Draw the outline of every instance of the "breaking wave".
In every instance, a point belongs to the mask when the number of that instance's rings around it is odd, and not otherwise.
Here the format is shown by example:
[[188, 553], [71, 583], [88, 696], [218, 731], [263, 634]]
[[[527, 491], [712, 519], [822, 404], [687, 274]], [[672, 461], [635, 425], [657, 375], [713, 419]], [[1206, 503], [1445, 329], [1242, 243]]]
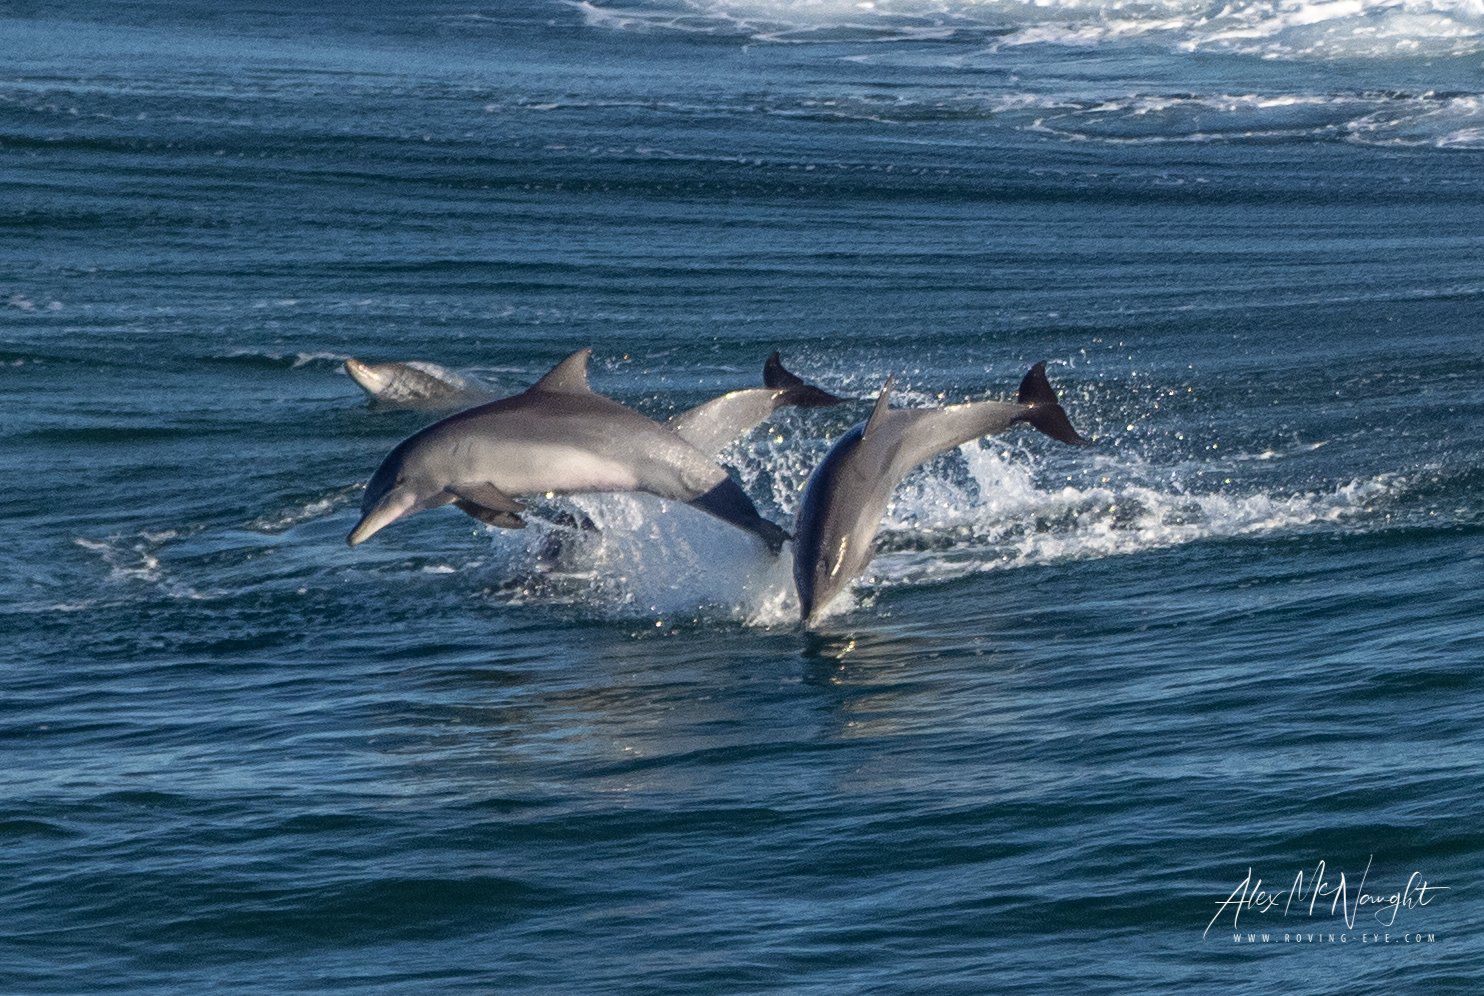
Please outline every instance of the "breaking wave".
[[[1484, 148], [1484, 94], [1461, 91], [1365, 89], [1355, 90], [1240, 92], [1109, 92], [1093, 95], [1015, 90], [1000, 92], [971, 89], [959, 92], [840, 94], [806, 96], [773, 94], [726, 100], [653, 102], [570, 98], [512, 102], [500, 107], [501, 112], [521, 113], [601, 111], [642, 108], [669, 115], [707, 117], [760, 115], [827, 122], [870, 122], [885, 125], [912, 125], [951, 122], [998, 121], [1020, 130], [1073, 140], [1125, 144], [1190, 143], [1290, 140], [1343, 141], [1374, 145]], [[641, 154], [660, 158], [677, 155], [649, 148]], [[723, 156], [719, 159], [746, 164], [747, 156]]]
[[1295, 139], [1336, 140], [1373, 145], [1428, 146], [1443, 148], [1484, 148], [1484, 96], [1477, 94], [1424, 92], [1414, 93], [1370, 91], [1353, 93], [1139, 94], [1091, 100], [1041, 100], [1038, 106], [1023, 100], [1031, 119], [1028, 129], [1077, 140], [1137, 144]]
[[298, 369], [305, 368], [338, 370], [350, 354], [326, 351], [272, 352], [249, 350], [235, 350], [230, 352], [206, 357], [207, 361], [233, 365], [269, 369]]
[[757, 41], [787, 43], [981, 40], [997, 48], [1042, 45], [1088, 47], [1134, 43], [1183, 52], [1223, 52], [1272, 59], [1368, 59], [1470, 55], [1484, 48], [1484, 4], [1479, 0], [1155, 0], [811, 0], [655, 0], [633, 3], [582, 0], [574, 4], [590, 24], [621, 30], [690, 32], [744, 37]]

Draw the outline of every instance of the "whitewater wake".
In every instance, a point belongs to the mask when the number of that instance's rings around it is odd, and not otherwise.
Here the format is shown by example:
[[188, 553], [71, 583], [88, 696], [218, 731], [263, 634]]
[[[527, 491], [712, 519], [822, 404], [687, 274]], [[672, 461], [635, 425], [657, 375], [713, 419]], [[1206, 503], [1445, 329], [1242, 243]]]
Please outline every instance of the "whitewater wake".
[[589, 24], [618, 30], [673, 31], [742, 36], [761, 42], [921, 41], [978, 36], [998, 49], [1040, 45], [1087, 47], [1137, 43], [1183, 52], [1222, 52], [1272, 59], [1366, 59], [1470, 55], [1484, 48], [1484, 3], [1479, 0], [1185, 0], [824, 0], [654, 0], [633, 4], [581, 0], [575, 4]]
[[[1262, 439], [1228, 448], [1211, 426], [1195, 453], [1175, 421], [1162, 436], [1140, 420], [1185, 396], [1174, 386], [1126, 411], [1097, 398], [1097, 389], [1086, 383], [1065, 392], [1084, 429], [1109, 433], [1104, 448], [1084, 451], [1050, 445], [1030, 432], [968, 443], [915, 471], [898, 489], [883, 521], [878, 554], [863, 578], [833, 608], [846, 613], [887, 593], [992, 572], [1137, 554], [1207, 541], [1328, 530], [1364, 531], [1401, 521], [1439, 476], [1427, 467], [1338, 479], [1303, 469], [1330, 441]], [[170, 523], [139, 533], [76, 537], [74, 542], [103, 568], [98, 595], [111, 600], [200, 600], [242, 583], [302, 594], [364, 571], [393, 577], [445, 575], [484, 598], [505, 604], [541, 606], [585, 619], [676, 622], [723, 619], [751, 626], [792, 626], [798, 611], [789, 550], [773, 558], [755, 538], [684, 505], [636, 494], [587, 495], [533, 502], [527, 530], [489, 529], [448, 510], [419, 518], [417, 529], [391, 533], [371, 553], [347, 554], [342, 539], [362, 489], [359, 483], [288, 496], [247, 521]], [[792, 524], [810, 474], [851, 416], [787, 412], [734, 446], [724, 456], [764, 515], [787, 527]], [[905, 387], [895, 395], [903, 406], [941, 405], [945, 397]], [[582, 513], [597, 529], [577, 528], [557, 511]], [[818, 378], [849, 394], [854, 380], [846, 376]]]
[[[1029, 448], [969, 444], [913, 475], [897, 492], [884, 521], [879, 552], [864, 578], [832, 608], [835, 615], [849, 612], [891, 590], [947, 582], [987, 572], [1135, 554], [1203, 541], [1329, 528], [1359, 528], [1409, 489], [1408, 476], [1388, 473], [1315, 488], [1290, 491], [1234, 488], [1211, 491], [1189, 491], [1166, 469], [1114, 456], [1097, 457], [1088, 482], [1075, 482], [1037, 461]], [[722, 617], [753, 626], [783, 626], [795, 623], [798, 609], [787, 547], [782, 558], [770, 558], [754, 540], [684, 506], [641, 495], [603, 495], [571, 499], [600, 529], [592, 532], [563, 531], [554, 545], [549, 532], [527, 534], [491, 531], [512, 580], [492, 593], [523, 605], [541, 602], [580, 606], [584, 616], [666, 620]], [[763, 513], [789, 523], [812, 461], [798, 448], [781, 451], [768, 441], [733, 460], [752, 490], [781, 500]]]

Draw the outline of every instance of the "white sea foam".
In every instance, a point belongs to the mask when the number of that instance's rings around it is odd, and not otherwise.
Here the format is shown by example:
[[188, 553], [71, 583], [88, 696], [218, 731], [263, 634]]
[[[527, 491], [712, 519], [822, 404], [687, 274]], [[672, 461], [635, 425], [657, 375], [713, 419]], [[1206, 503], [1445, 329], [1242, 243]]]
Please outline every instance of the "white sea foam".
[[1029, 129], [1081, 140], [1136, 144], [1229, 141], [1283, 137], [1327, 138], [1377, 144], [1424, 145], [1459, 148], [1479, 146], [1484, 135], [1484, 97], [1472, 94], [1437, 94], [1430, 91], [1412, 94], [1388, 92], [1173, 95], [1147, 94], [1110, 95], [1097, 100], [1062, 101], [1034, 114]]
[[[1173, 470], [1119, 457], [1100, 456], [1083, 477], [1057, 480], [1022, 450], [970, 444], [956, 457], [934, 463], [901, 485], [883, 524], [880, 553], [854, 590], [833, 607], [833, 615], [850, 611], [885, 590], [951, 580], [979, 573], [1134, 554], [1208, 540], [1347, 526], [1360, 521], [1407, 486], [1407, 478], [1387, 474], [1303, 490], [1264, 490], [1253, 487], [1187, 491]], [[496, 533], [496, 542], [513, 550], [526, 576], [518, 588], [517, 600], [580, 604], [584, 613], [664, 619], [718, 614], [753, 626], [788, 625], [797, 618], [788, 547], [781, 558], [769, 558], [755, 540], [738, 530], [722, 528], [695, 511], [645, 496], [584, 496], [574, 501], [601, 529], [596, 533], [568, 534], [554, 562], [545, 532]], [[816, 454], [792, 445], [785, 450], [766, 438], [738, 463], [755, 493], [762, 477], [788, 508], [772, 517], [787, 522]], [[1291, 452], [1311, 451], [1317, 444], [1304, 444]]]
[[363, 489], [363, 485], [355, 484], [336, 489], [324, 495], [257, 517], [247, 524], [248, 529], [271, 534], [281, 533], [303, 523], [321, 518], [351, 503]]
[[19, 292], [15, 292], [9, 295], [5, 302], [9, 307], [26, 312], [36, 312], [40, 306], [41, 310], [54, 311], [60, 310], [63, 306], [61, 302], [55, 299], [47, 301], [44, 305], [40, 305], [34, 300]]
[[1053, 45], [1087, 47], [1140, 41], [1185, 52], [1230, 52], [1272, 59], [1386, 58], [1469, 54], [1484, 49], [1484, 0], [1103, 0], [653, 0], [636, 2], [584, 0], [575, 4], [590, 24], [627, 31], [674, 31], [741, 35], [761, 41], [801, 43], [852, 40], [882, 41], [939, 39], [961, 33], [982, 32], [996, 46]]
[[1148, 480], [1157, 473], [1122, 474], [1113, 466], [1093, 484], [1039, 482], [1032, 466], [997, 449], [964, 447], [970, 483], [967, 487], [944, 477], [923, 477], [902, 492], [889, 510], [884, 552], [871, 573], [884, 584], [946, 579], [984, 571], [1143, 552], [1209, 539], [1256, 535], [1341, 523], [1364, 515], [1378, 502], [1406, 487], [1406, 478], [1385, 474], [1312, 490], [1266, 491], [1247, 488], [1200, 492], [1188, 491], [1171, 481]]
[[170, 529], [141, 532], [130, 536], [115, 535], [102, 539], [75, 537], [73, 542], [78, 547], [97, 555], [109, 571], [108, 582], [121, 585], [145, 585], [172, 598], [196, 600], [208, 597], [198, 590], [172, 577], [163, 566], [158, 555], [162, 547], [180, 536], [180, 531]]
[[1353, 91], [1325, 92], [1214, 93], [1210, 94], [1110, 93], [1093, 97], [1030, 93], [961, 94], [951, 98], [938, 98], [930, 108], [903, 102], [870, 109], [880, 119], [903, 122], [923, 113], [994, 116], [1015, 127], [1076, 140], [1124, 144], [1235, 142], [1281, 138], [1349, 141], [1370, 144], [1471, 148], [1484, 147], [1484, 95], [1434, 92]]
[[[640, 0], [629, 5], [588, 0], [577, 5], [591, 24], [622, 31], [674, 31], [732, 35], [767, 42], [909, 42], [922, 39], [929, 25], [965, 34], [971, 46], [886, 46], [842, 56], [857, 61], [920, 59], [948, 67], [1003, 65], [1007, 56], [1049, 46], [1092, 48], [1133, 44], [1176, 53], [1225, 53], [1261, 58], [1317, 61], [1446, 57], [1484, 52], [1484, 0], [1233, 0], [1224, 3], [1205, 0], [881, 0], [875, 3], [850, 0]], [[916, 92], [748, 96], [744, 101], [614, 101], [610, 104], [681, 114], [752, 114], [897, 125], [949, 119], [996, 118], [1013, 127], [1080, 141], [1133, 144], [1229, 142], [1307, 139], [1458, 149], [1484, 148], [1484, 94], [1395, 88], [1194, 93], [995, 89], [963, 86]], [[592, 110], [605, 102], [554, 94], [498, 107], [503, 110]]]
[[1368, 144], [1411, 146], [1426, 145], [1447, 148], [1484, 148], [1484, 95], [1474, 94], [1439, 96], [1428, 94], [1421, 99], [1409, 102], [1391, 102], [1348, 122], [1345, 127], [1351, 140]]
[[[639, 107], [669, 114], [752, 114], [831, 121], [875, 122], [886, 126], [946, 120], [997, 120], [1011, 127], [1077, 140], [1132, 144], [1223, 142], [1284, 138], [1298, 138], [1454, 148], [1478, 147], [1484, 134], [1484, 94], [1454, 92], [1369, 90], [1176, 93], [1116, 91], [1079, 93], [963, 88], [889, 94], [769, 95], [702, 103], [580, 100], [514, 105], [525, 111], [535, 107], [580, 110]], [[624, 153], [658, 158], [682, 158], [679, 153], [629, 147]], [[715, 153], [713, 160], [757, 165], [762, 163], [746, 156]], [[850, 163], [834, 168], [890, 171], [888, 167]], [[794, 164], [787, 168], [813, 170], [815, 164]]]
[[517, 594], [520, 601], [565, 602], [604, 614], [657, 618], [704, 612], [764, 625], [786, 621], [796, 615], [788, 559], [771, 557], [759, 541], [739, 530], [723, 526], [698, 511], [644, 494], [579, 496], [570, 501], [597, 525], [597, 531], [556, 531], [495, 532], [495, 542], [518, 547], [516, 572], [526, 574]]

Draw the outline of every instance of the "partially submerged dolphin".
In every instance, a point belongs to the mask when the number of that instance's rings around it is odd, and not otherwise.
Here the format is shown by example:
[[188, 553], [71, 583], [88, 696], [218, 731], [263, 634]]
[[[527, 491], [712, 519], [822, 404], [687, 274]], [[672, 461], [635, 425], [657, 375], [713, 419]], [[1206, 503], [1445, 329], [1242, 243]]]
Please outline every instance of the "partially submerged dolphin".
[[[764, 364], [764, 387], [730, 392], [669, 419], [666, 425], [708, 453], [718, 453], [783, 406], [816, 407], [840, 404], [847, 400], [808, 384], [784, 367], [776, 350]], [[421, 361], [404, 361], [373, 364], [349, 357], [344, 364], [345, 373], [379, 405], [427, 410], [459, 408], [494, 400], [497, 394], [481, 382], [437, 364]]]
[[570, 355], [524, 393], [462, 411], [421, 430], [395, 447], [369, 481], [362, 507], [362, 517], [346, 539], [354, 547], [398, 519], [419, 511], [451, 504], [487, 524], [511, 529], [525, 526], [519, 495], [639, 491], [688, 504], [758, 536], [777, 554], [788, 533], [762, 517], [744, 491], [713, 459], [713, 453], [784, 403], [834, 403], [838, 400], [782, 371], [783, 386], [733, 392], [676, 417], [668, 427], [590, 389], [587, 378], [588, 348]]
[[483, 383], [437, 364], [420, 361], [391, 362], [372, 364], [350, 357], [343, 365], [347, 375], [378, 404], [424, 410], [438, 410], [465, 407], [494, 399], [495, 394]]
[[664, 425], [702, 451], [714, 456], [769, 417], [780, 407], [826, 407], [843, 403], [847, 400], [807, 383], [784, 367], [776, 350], [765, 362], [763, 376], [765, 387], [737, 390], [720, 396], [670, 418]]
[[793, 572], [800, 600], [801, 618], [806, 627], [812, 627], [835, 597], [866, 568], [875, 552], [875, 539], [894, 487], [913, 469], [938, 453], [985, 435], [1001, 432], [1022, 421], [1059, 441], [1078, 446], [1090, 444], [1072, 426], [1047, 379], [1044, 362], [1036, 364], [1022, 379], [1016, 402], [983, 401], [932, 409], [890, 409], [891, 378], [887, 380], [869, 420], [851, 429], [834, 446], [808, 480], [795, 526]]

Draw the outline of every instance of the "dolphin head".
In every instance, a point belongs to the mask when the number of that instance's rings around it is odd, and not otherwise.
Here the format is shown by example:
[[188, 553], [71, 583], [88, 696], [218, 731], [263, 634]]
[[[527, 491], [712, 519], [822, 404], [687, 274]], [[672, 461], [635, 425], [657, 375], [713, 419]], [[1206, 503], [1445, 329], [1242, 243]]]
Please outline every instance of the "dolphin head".
[[800, 604], [800, 619], [806, 629], [813, 629], [823, 616], [825, 608], [830, 604], [843, 586], [836, 578], [831, 576], [826, 559], [818, 556], [798, 556], [796, 551], [794, 577]]
[[369, 394], [376, 396], [384, 393], [390, 388], [395, 378], [394, 373], [387, 364], [369, 364], [354, 358], [348, 358], [344, 363], [344, 368], [347, 374], [352, 380]]
[[415, 436], [398, 445], [381, 464], [368, 483], [361, 507], [362, 517], [347, 537], [347, 544], [355, 547], [395, 521], [414, 512], [444, 504], [449, 500], [424, 454], [419, 438]]
[[862, 536], [859, 529], [841, 522], [826, 521], [821, 540], [813, 556], [795, 557], [794, 576], [800, 602], [800, 618], [806, 629], [813, 629], [818, 625], [835, 599], [862, 573], [874, 553], [874, 530], [870, 536]]
[[350, 357], [344, 363], [345, 373], [375, 401], [389, 405], [431, 409], [460, 406], [488, 396], [489, 392], [483, 384], [447, 368], [422, 361], [368, 363]]

